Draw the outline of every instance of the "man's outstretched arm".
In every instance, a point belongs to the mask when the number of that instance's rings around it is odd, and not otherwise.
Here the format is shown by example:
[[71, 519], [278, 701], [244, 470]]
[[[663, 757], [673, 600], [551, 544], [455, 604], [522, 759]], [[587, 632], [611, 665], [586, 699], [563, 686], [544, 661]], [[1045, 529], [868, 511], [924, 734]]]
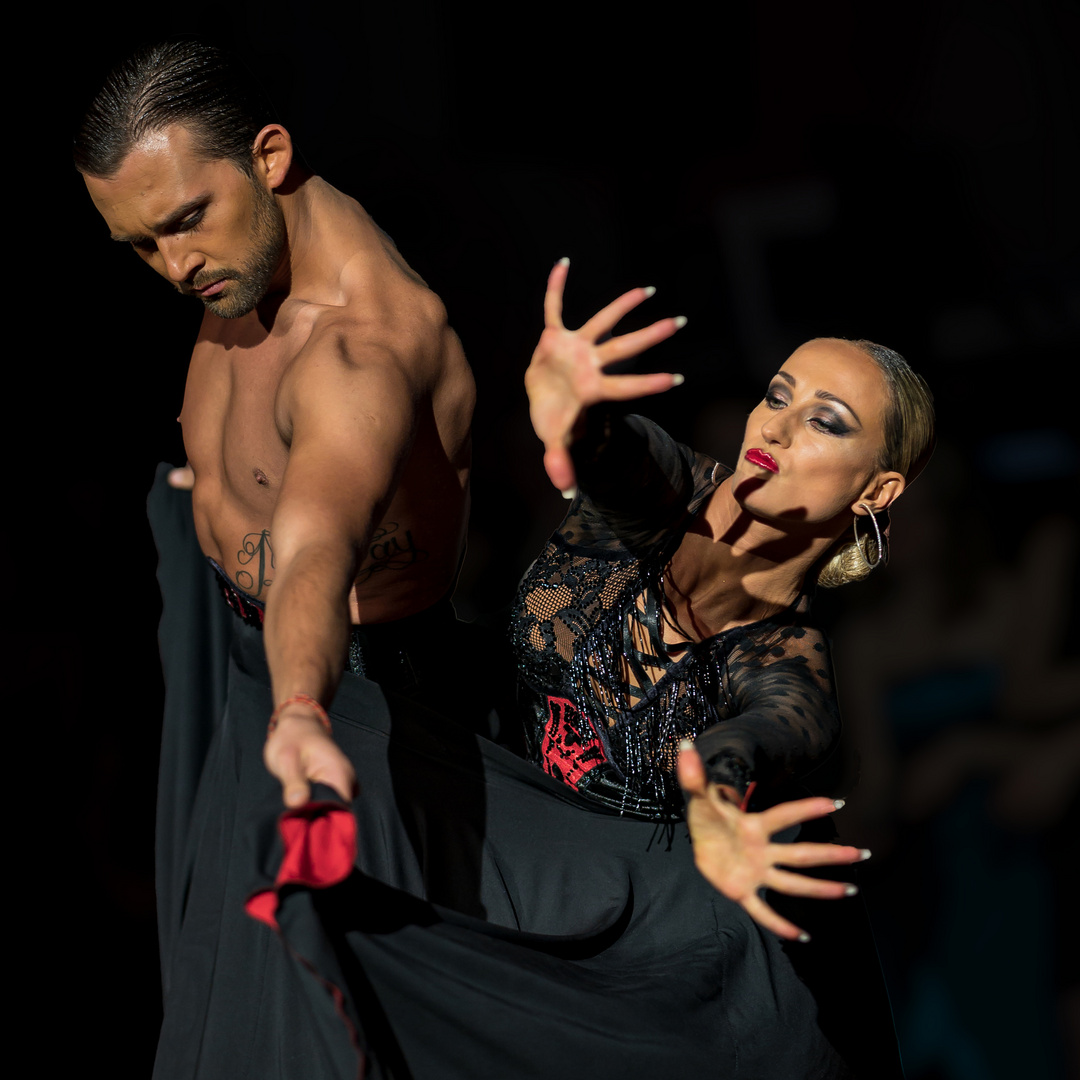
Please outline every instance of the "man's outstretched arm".
[[352, 766], [323, 728], [316, 707], [294, 698], [307, 695], [328, 707], [342, 674], [350, 626], [349, 593], [374, 529], [390, 502], [413, 439], [419, 392], [402, 365], [391, 354], [375, 349], [360, 362], [332, 350], [305, 359], [288, 390], [292, 434], [289, 460], [271, 527], [275, 557], [275, 575], [266, 606], [264, 638], [278, 723], [267, 739], [264, 757], [268, 770], [282, 782], [286, 806], [300, 805], [309, 798], [309, 781], [325, 782], [348, 800], [354, 794], [355, 776]]

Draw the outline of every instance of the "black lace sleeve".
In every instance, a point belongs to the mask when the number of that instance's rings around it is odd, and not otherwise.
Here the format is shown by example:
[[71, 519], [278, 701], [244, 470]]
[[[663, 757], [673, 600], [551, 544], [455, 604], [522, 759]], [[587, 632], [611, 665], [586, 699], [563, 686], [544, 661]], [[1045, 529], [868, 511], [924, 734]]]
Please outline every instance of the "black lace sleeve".
[[799, 624], [773, 627], [768, 634], [757, 628], [735, 641], [726, 660], [725, 682], [729, 694], [729, 717], [700, 734], [696, 742], [711, 781], [731, 785], [744, 795], [751, 780], [756, 782], [754, 802], [771, 803], [788, 787], [819, 767], [835, 749], [840, 733], [840, 720], [834, 694], [830, 660], [824, 635], [815, 628]]
[[679, 443], [650, 420], [637, 415], [619, 416], [593, 409], [588, 415], [585, 434], [571, 449], [580, 492], [562, 529], [563, 537], [576, 545], [593, 548], [619, 547], [638, 558], [650, 553], [669, 536], [681, 536], [681, 525], [715, 487], [713, 475], [716, 461]]

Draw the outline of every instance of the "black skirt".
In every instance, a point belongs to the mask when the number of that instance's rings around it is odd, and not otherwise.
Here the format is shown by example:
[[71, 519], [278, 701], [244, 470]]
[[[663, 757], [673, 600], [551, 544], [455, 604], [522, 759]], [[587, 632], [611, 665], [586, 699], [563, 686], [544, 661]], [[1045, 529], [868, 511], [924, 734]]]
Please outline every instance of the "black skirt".
[[[167, 943], [165, 1016], [155, 1071], [157, 1078], [495, 1078], [707, 1076], [791, 1080], [802, 1077], [900, 1076], [884, 997], [857, 899], [809, 906], [798, 916], [815, 937], [810, 946], [779, 942], [697, 874], [684, 823], [661, 825], [608, 813], [481, 734], [489, 700], [483, 674], [492, 654], [481, 648], [472, 664], [457, 663], [460, 678], [440, 691], [454, 697], [451, 719], [410, 695], [347, 672], [329, 712], [336, 739], [356, 766], [360, 795], [344, 808], [328, 789], [316, 789], [314, 807], [282, 816], [280, 785], [263, 768], [261, 752], [272, 701], [260, 632], [236, 619], [232, 624], [225, 711], [212, 730], [191, 812], [165, 832], [185, 835], [170, 848], [167, 906], [177, 927]], [[205, 609], [194, 605], [187, 628], [177, 614], [196, 590], [171, 591], [167, 563], [184, 546], [158, 531], [171, 525], [155, 520], [169, 628], [161, 643], [171, 680], [183, 676], [178, 654], [206, 663], [189, 641], [204, 634]], [[473, 707], [478, 723], [461, 722]]]

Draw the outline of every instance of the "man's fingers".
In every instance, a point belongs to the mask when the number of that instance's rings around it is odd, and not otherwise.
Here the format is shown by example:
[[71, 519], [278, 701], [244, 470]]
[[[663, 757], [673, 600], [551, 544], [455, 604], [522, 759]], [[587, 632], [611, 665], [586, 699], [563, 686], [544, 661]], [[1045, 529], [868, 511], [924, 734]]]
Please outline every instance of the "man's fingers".
[[192, 490], [195, 482], [194, 472], [188, 464], [184, 466], [172, 469], [167, 476], [167, 482], [171, 487], [182, 490]]
[[761, 926], [783, 938], [791, 940], [802, 939], [809, 940], [809, 936], [797, 926], [779, 915], [754, 892], [739, 901], [749, 915]]
[[603, 366], [636, 356], [662, 341], [674, 335], [687, 322], [683, 316], [660, 320], [642, 329], [612, 338], [597, 347], [597, 353]]
[[781, 803], [763, 812], [760, 819], [770, 835], [796, 824], [822, 817], [837, 810], [837, 803], [833, 800], [821, 797], [814, 797]]
[[656, 289], [649, 287], [645, 288], [636, 288], [625, 293], [595, 314], [577, 332], [593, 343], [602, 335], [611, 332], [623, 316], [654, 294]]
[[806, 897], [821, 899], [838, 899], [856, 894], [858, 888], [845, 882], [826, 881], [773, 867], [765, 875], [764, 883], [770, 889], [793, 896]]
[[348, 803], [355, 797], [357, 789], [355, 773], [350, 763], [341, 755], [338, 760], [333, 760], [323, 763], [308, 772], [308, 781], [320, 783], [332, 788], [339, 795], [343, 802]]
[[545, 326], [549, 327], [562, 328], [562, 300], [569, 264], [569, 258], [563, 258], [558, 261], [552, 269], [548, 279], [544, 302]]
[[282, 784], [284, 804], [288, 807], [299, 807], [310, 799], [310, 787], [301, 764], [300, 754], [295, 747], [287, 747], [273, 757], [272, 761], [267, 761], [268, 768]]
[[805, 842], [788, 844], [768, 844], [767, 857], [773, 865], [800, 867], [811, 867], [831, 865], [847, 865], [861, 861], [869, 856], [869, 852], [855, 847], [830, 844]]

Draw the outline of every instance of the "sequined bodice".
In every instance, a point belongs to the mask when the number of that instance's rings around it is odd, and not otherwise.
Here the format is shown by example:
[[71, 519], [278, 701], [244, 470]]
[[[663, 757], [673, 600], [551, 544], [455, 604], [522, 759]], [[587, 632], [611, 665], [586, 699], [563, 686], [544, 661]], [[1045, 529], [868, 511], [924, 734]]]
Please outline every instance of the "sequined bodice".
[[807, 596], [777, 616], [677, 647], [664, 642], [664, 570], [684, 533], [729, 470], [677, 443], [646, 419], [630, 417], [605, 423], [574, 456], [583, 491], [520, 585], [511, 628], [531, 758], [553, 775], [618, 812], [658, 819], [681, 816], [682, 800], [673, 772], [680, 740], [696, 739], [712, 779], [743, 789], [754, 779], [763, 794], [813, 767], [830, 751], [840, 730], [824, 636], [807, 622]]

